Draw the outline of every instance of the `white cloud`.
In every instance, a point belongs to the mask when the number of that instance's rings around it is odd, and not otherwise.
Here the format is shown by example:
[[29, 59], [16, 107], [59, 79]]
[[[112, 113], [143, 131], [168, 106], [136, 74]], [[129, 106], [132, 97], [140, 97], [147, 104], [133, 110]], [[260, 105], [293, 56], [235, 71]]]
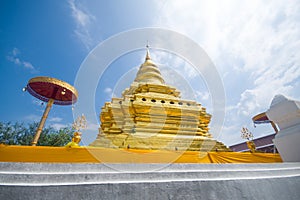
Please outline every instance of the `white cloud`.
[[[160, 69], [167, 67], [178, 72], [186, 79], [193, 79], [200, 75], [199, 74], [195, 69], [195, 68], [188, 63], [183, 59], [176, 55], [172, 54], [168, 52], [156, 50], [152, 50], [152, 52], [150, 48], [151, 55], [151, 59], [157, 64]], [[144, 58], [142, 58], [142, 62], [144, 62]], [[165, 74], [164, 79], [166, 76]]]
[[74, 0], [69, 0], [69, 5], [72, 12], [72, 16], [76, 24], [76, 28], [74, 31], [75, 34], [81, 41], [86, 48], [88, 50], [89, 50], [93, 47], [94, 43], [93, 39], [90, 32], [90, 27], [91, 25], [96, 19], [90, 12], [82, 6], [83, 5]]
[[24, 67], [29, 69], [34, 70], [35, 69], [31, 63], [24, 61], [23, 64]]
[[210, 96], [210, 93], [206, 91], [204, 92], [196, 91], [196, 97], [202, 100], [202, 101], [206, 101], [209, 100]]
[[10, 52], [9, 53], [8, 57], [7, 55], [7, 60], [11, 61], [12, 62], [17, 65], [21, 66], [25, 69], [26, 69], [30, 70], [31, 73], [36, 73], [38, 72], [34, 66], [30, 62], [22, 60], [20, 57], [20, 50], [16, 48], [15, 48]]
[[108, 94], [109, 95], [113, 94], [112, 93], [112, 88], [108, 87], [104, 89], [104, 93]]
[[18, 56], [16, 55], [20, 54], [20, 51], [16, 48], [15, 47], [12, 51], [12, 55], [14, 56]]
[[62, 128], [68, 127], [66, 126], [68, 125], [59, 123], [56, 123], [48, 125], [56, 130], [60, 130]]
[[7, 56], [7, 59], [17, 65], [21, 65], [20, 59], [19, 58], [15, 58], [10, 56]]
[[58, 117], [53, 117], [48, 120], [51, 122], [61, 122], [62, 120], [62, 118]]
[[106, 97], [106, 101], [111, 101], [112, 96], [113, 97], [117, 97], [116, 96], [114, 93], [113, 89], [109, 87], [107, 87], [103, 90], [104, 92], [107, 96]]
[[[59, 123], [57, 123], [62, 121], [62, 118], [58, 117], [51, 117], [53, 118], [48, 118], [47, 121], [49, 125], [50, 126], [57, 130], [61, 129], [62, 128], [70, 126], [71, 125]], [[41, 120], [41, 116], [33, 114], [31, 114], [24, 117], [25, 120], [31, 122], [29, 123], [34, 122], [39, 122]]]
[[100, 128], [99, 124], [96, 124], [89, 122], [87, 124], [87, 130], [99, 132], [98, 131], [99, 126]]
[[251, 126], [251, 117], [260, 112], [264, 111], [268, 108], [273, 97], [279, 93], [289, 96], [295, 99], [300, 99], [300, 55], [300, 6], [299, 2], [295, 0], [283, 1], [275, 0], [271, 3], [257, 0], [241, 1], [236, 0], [228, 1], [197, 1], [199, 0], [185, 2], [176, 0], [164, 5], [160, 21], [161, 26], [173, 29], [183, 33], [189, 36], [201, 45], [212, 59], [221, 74], [223, 74], [225, 89], [227, 92], [227, 105], [231, 109], [227, 109], [225, 126], [223, 130], [223, 134], [224, 138], [231, 138], [237, 141], [238, 137], [231, 134], [239, 135], [240, 127], [245, 124]]
[[[235, 125], [229, 125], [227, 126], [223, 126], [223, 134], [219, 135], [220, 136], [215, 139], [222, 141], [228, 146], [239, 142], [241, 139], [240, 131], [241, 129]], [[230, 134], [225, 134], [227, 133], [232, 133]]]
[[34, 114], [31, 114], [26, 116], [25, 115], [24, 119], [31, 122], [36, 122], [40, 121], [41, 118], [42, 117]]
[[87, 13], [77, 7], [79, 7], [76, 3], [75, 5], [75, 0], [70, 0], [69, 3], [70, 7], [72, 10], [72, 15], [75, 19], [78, 24], [79, 25], [84, 27], [88, 25], [89, 24], [91, 19], [90, 20], [90, 16]]

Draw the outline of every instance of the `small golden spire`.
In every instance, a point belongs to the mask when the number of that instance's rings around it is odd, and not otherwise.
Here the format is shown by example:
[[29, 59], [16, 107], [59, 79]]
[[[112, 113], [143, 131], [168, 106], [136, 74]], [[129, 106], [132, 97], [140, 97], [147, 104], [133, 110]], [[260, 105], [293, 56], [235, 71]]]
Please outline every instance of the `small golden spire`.
[[150, 60], [151, 60], [149, 49], [150, 45], [149, 47], [149, 43], [147, 39], [147, 46], [146, 44], [147, 51], [145, 61]]

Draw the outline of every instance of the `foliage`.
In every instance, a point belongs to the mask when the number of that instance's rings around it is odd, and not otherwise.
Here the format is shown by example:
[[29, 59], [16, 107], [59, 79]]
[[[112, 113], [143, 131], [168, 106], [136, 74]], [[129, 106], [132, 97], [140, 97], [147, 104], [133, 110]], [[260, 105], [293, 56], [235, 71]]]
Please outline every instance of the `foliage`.
[[[31, 145], [31, 142], [37, 129], [38, 125], [36, 122], [28, 124], [27, 126], [22, 123], [17, 122], [13, 124], [10, 122], [6, 123], [0, 122], [0, 144], [17, 145]], [[38, 141], [37, 145], [44, 146], [63, 146], [67, 144], [67, 143], [71, 141], [73, 135], [73, 131], [71, 127], [67, 127], [56, 130], [52, 127], [45, 127], [42, 132]]]

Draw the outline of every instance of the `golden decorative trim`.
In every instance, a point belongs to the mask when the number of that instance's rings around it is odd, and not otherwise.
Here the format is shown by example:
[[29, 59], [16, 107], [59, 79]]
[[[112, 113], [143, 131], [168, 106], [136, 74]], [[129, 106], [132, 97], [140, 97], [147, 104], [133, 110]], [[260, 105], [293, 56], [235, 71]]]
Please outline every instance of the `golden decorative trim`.
[[257, 114], [256, 116], [252, 117], [252, 120], [253, 122], [263, 117], [267, 117], [268, 118], [266, 114], [266, 112], [262, 112], [264, 113]]
[[29, 80], [28, 84], [32, 83], [39, 82], [51, 83], [62, 87], [67, 89], [72, 92], [75, 97], [78, 98], [78, 94], [77, 90], [73, 86], [68, 83], [58, 79], [54, 78], [41, 76], [42, 77], [35, 77]]

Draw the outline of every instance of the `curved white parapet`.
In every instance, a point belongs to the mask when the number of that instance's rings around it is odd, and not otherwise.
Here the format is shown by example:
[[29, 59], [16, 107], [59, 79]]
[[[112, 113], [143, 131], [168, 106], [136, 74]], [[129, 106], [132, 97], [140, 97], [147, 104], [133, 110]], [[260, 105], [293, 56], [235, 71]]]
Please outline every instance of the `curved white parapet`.
[[277, 124], [280, 130], [276, 135], [273, 141], [280, 154], [280, 155], [284, 162], [300, 162], [300, 105], [300, 101], [292, 100], [287, 98], [282, 95], [276, 95], [273, 99], [271, 105], [266, 114], [270, 120]]
[[266, 114], [270, 120], [276, 123], [280, 129], [281, 130], [300, 124], [300, 102], [295, 100], [292, 100], [287, 98], [282, 95], [276, 95], [273, 99], [270, 107], [267, 111]]
[[[171, 164], [167, 166], [164, 164], [51, 164], [39, 163], [0, 163], [0, 199], [132, 199], [244, 199], [300, 199], [300, 163], [253, 164]], [[147, 170], [154, 168], [158, 170]]]
[[277, 134], [276, 134], [274, 139], [273, 140], [274, 143], [280, 154], [280, 155], [284, 162], [300, 162], [300, 124], [282, 130]]

